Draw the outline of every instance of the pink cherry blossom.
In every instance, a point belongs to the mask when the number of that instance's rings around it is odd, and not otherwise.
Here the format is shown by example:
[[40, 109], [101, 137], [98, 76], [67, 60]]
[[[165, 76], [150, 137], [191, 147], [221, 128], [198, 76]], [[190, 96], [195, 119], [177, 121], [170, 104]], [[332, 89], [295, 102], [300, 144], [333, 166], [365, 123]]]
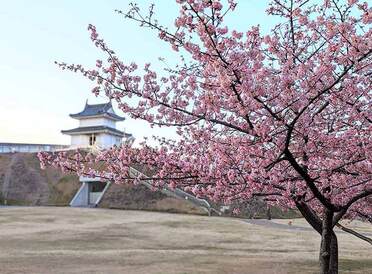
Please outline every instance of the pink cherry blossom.
[[[321, 254], [332, 254], [320, 258], [323, 273], [334, 273], [337, 241], [333, 229], [342, 218], [359, 218], [372, 220], [372, 148], [371, 137], [372, 125], [371, 90], [372, 48], [371, 9], [365, 1], [325, 1], [321, 4], [307, 0], [271, 1], [267, 10], [269, 16], [281, 16], [281, 23], [274, 27], [270, 34], [263, 35], [258, 27], [253, 27], [244, 33], [224, 24], [224, 19], [237, 5], [231, 0], [225, 7], [221, 1], [190, 0], [184, 1], [177, 0], [181, 8], [179, 16], [175, 20], [176, 31], [172, 32], [147, 16], [134, 3], [128, 12], [118, 12], [126, 17], [158, 32], [159, 38], [170, 45], [171, 49], [187, 55], [185, 63], [168, 70], [168, 76], [160, 76], [147, 64], [142, 72], [136, 65], [123, 63], [100, 37], [95, 27], [89, 24], [92, 42], [107, 55], [107, 60], [96, 63], [99, 71], [74, 64], [58, 63], [61, 68], [80, 73], [95, 83], [94, 94], [103, 94], [117, 102], [120, 109], [132, 118], [144, 120], [153, 126], [175, 127], [180, 138], [176, 141], [157, 138], [158, 147], [150, 147], [144, 143], [135, 148], [125, 145], [100, 152], [96, 155], [80, 153], [39, 153], [42, 166], [51, 165], [80, 174], [105, 177], [117, 183], [137, 183], [150, 178], [130, 175], [130, 167], [135, 165], [151, 171], [153, 187], [171, 186], [181, 188], [197, 196], [224, 203], [243, 202], [259, 196], [270, 205], [286, 208], [296, 207], [314, 229], [322, 235]], [[105, 171], [93, 170], [96, 163], [104, 163]]]

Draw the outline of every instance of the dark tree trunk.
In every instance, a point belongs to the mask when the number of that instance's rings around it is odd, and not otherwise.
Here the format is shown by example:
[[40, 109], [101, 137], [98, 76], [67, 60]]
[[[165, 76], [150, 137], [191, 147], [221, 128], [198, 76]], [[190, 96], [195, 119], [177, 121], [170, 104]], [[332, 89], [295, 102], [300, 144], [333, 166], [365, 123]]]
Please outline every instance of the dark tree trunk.
[[338, 246], [337, 237], [333, 230], [332, 232], [331, 243], [331, 249], [330, 266], [329, 273], [332, 274], [337, 274], [338, 272]]
[[321, 269], [322, 274], [338, 274], [338, 244], [336, 235], [333, 230], [332, 220], [334, 213], [326, 209], [325, 208], [324, 213], [323, 220], [319, 218], [313, 210], [306, 204], [302, 201], [295, 200], [296, 205], [299, 210], [307, 221], [321, 236], [321, 244], [319, 258]]
[[[324, 240], [323, 236], [322, 239], [320, 254], [320, 258], [319, 258], [321, 269], [321, 274], [337, 274], [338, 272], [338, 245], [337, 238], [336, 234], [332, 231], [331, 234], [329, 246], [329, 258], [325, 258], [327, 259], [325, 261], [323, 257], [322, 259], [322, 254], [325, 255], [322, 251], [324, 252], [323, 246], [324, 248], [326, 244]], [[328, 263], [328, 266], [325, 264]]]
[[269, 206], [267, 208], [266, 215], [268, 220], [271, 220], [272, 216], [271, 218], [271, 210]]
[[319, 256], [320, 268], [320, 274], [338, 274], [338, 249], [337, 238], [333, 230], [332, 226], [333, 212], [325, 208], [322, 222], [321, 241], [320, 252]]

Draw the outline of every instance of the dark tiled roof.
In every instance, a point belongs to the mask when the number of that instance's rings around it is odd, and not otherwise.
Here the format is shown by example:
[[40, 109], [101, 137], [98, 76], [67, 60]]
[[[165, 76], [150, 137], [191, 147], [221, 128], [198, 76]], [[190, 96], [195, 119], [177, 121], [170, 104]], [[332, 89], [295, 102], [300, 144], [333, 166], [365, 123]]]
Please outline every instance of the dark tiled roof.
[[113, 134], [117, 135], [121, 137], [125, 137], [127, 138], [132, 136], [132, 134], [128, 134], [114, 128], [109, 127], [105, 126], [90, 126], [88, 127], [80, 127], [68, 130], [62, 130], [61, 132], [64, 134], [84, 133], [96, 133], [103, 132], [107, 131]]
[[108, 117], [118, 121], [123, 121], [125, 118], [115, 114], [116, 113], [109, 112], [109, 111], [112, 107], [111, 101], [107, 103], [90, 105], [86, 103], [84, 110], [78, 113], [74, 114], [70, 114], [70, 117], [75, 118], [81, 118], [93, 116], [108, 116]]

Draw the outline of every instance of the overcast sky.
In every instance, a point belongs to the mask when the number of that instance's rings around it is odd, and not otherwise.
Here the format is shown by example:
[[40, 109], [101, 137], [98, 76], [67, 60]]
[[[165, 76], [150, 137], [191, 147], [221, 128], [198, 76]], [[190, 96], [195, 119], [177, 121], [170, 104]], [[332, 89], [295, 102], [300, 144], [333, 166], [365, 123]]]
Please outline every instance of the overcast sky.
[[[177, 59], [168, 45], [157, 38], [156, 33], [141, 28], [115, 13], [115, 9], [126, 10], [130, 1], [120, 0], [67, 0], [61, 1], [39, 0], [14, 0], [10, 1], [1, 1], [0, 10], [0, 85], [0, 142], [49, 143], [69, 144], [69, 137], [61, 134], [60, 130], [76, 127], [78, 122], [71, 119], [68, 114], [81, 111], [87, 98], [90, 103], [104, 103], [106, 98], [96, 98], [91, 93], [92, 82], [74, 73], [62, 71], [54, 64], [54, 60], [82, 64], [88, 67], [94, 66], [95, 60], [101, 57], [99, 50], [91, 43], [87, 29], [88, 24], [94, 24], [100, 34], [118, 54], [124, 62], [136, 62], [140, 65], [149, 62], [160, 68], [158, 57], [165, 57], [171, 62]], [[260, 24], [264, 31], [268, 31], [273, 25], [273, 21], [265, 15], [265, 11], [268, 1], [264, 0], [239, 0], [236, 12], [232, 13], [228, 19], [230, 25], [241, 31], [247, 30], [250, 26]], [[154, 1], [156, 7], [157, 18], [165, 25], [172, 25], [179, 8], [174, 0], [137, 0], [141, 7], [145, 8]], [[143, 137], [158, 134], [163, 136], [172, 135], [170, 130], [150, 129], [144, 122], [128, 119], [118, 125], [118, 129], [131, 133], [140, 141]], [[117, 113], [128, 118], [127, 114]]]

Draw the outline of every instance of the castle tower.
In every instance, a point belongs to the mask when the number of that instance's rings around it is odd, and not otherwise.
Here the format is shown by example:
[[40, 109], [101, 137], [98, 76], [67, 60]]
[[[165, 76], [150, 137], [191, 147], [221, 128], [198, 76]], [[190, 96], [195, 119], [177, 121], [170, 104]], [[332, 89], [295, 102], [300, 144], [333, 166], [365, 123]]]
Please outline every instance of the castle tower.
[[[118, 116], [114, 111], [111, 102], [101, 104], [96, 104], [90, 105], [86, 103], [85, 108], [81, 112], [74, 114], [70, 114], [70, 117], [79, 120], [79, 127], [68, 130], [62, 130], [62, 133], [71, 136], [71, 148], [85, 148], [106, 149], [115, 145], [119, 146], [123, 143], [131, 142], [134, 140], [133, 136], [116, 129], [116, 122], [124, 120], [124, 117]], [[70, 206], [75, 207], [96, 207], [99, 203], [111, 183], [99, 177], [92, 178], [84, 176], [80, 176], [81, 187], [74, 196], [70, 203]]]
[[70, 117], [79, 120], [79, 127], [73, 129], [60, 131], [64, 134], [71, 136], [71, 148], [80, 148], [95, 147], [101, 149], [111, 148], [114, 145], [119, 145], [123, 142], [129, 142], [133, 140], [133, 136], [116, 129], [116, 122], [125, 120], [125, 118], [115, 114], [112, 106], [111, 101], [103, 104], [94, 104], [90, 105], [86, 102], [85, 108], [81, 112], [74, 114], [70, 114]]

